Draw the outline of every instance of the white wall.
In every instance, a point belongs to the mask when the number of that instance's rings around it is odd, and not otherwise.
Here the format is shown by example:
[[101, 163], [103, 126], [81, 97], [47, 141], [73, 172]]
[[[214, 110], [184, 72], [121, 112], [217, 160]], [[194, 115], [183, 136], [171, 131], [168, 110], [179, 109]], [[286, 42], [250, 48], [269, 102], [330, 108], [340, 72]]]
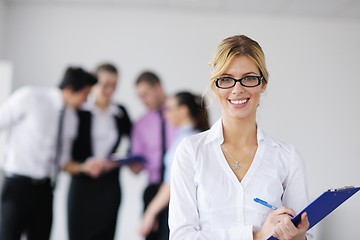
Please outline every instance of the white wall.
[[[12, 73], [13, 75], [12, 65], [9, 61], [5, 61], [0, 59], [0, 81], [1, 85], [0, 90], [0, 104], [10, 95], [12, 88]], [[3, 144], [5, 139], [5, 134], [1, 134], [0, 137], [0, 166], [2, 165], [4, 158], [3, 153], [4, 155], [4, 148]]]
[[[2, 60], [0, 59], [0, 81], [1, 85], [0, 90], [0, 104], [10, 95], [12, 87], [12, 65], [10, 62]], [[5, 160], [5, 155], [6, 141], [7, 135], [6, 133], [4, 134], [0, 134], [0, 195], [2, 191], [3, 171], [1, 170]], [[0, 205], [1, 207], [1, 203], [0, 201]]]
[[[295, 144], [306, 160], [309, 179], [309, 191], [312, 199], [327, 188], [348, 185], [360, 185], [359, 162], [360, 148], [359, 135], [360, 109], [358, 103], [359, 76], [356, 71], [359, 67], [360, 20], [301, 18], [278, 16], [241, 16], [235, 12], [227, 13], [178, 10], [126, 8], [120, 5], [33, 4], [29, 5], [23, 4], [10, 4], [7, 30], [8, 42], [7, 50], [9, 58], [14, 64], [14, 78], [16, 87], [28, 84], [53, 85], [58, 82], [66, 65], [78, 64], [90, 69], [103, 60], [113, 61], [122, 68], [122, 80], [116, 97], [126, 104], [134, 120], [145, 110], [136, 97], [133, 87], [134, 78], [144, 69], [152, 69], [160, 74], [169, 92], [187, 88], [201, 93], [207, 84], [209, 73], [208, 63], [218, 42], [229, 35], [243, 33], [257, 40], [262, 45], [267, 57], [270, 79], [269, 85], [260, 108], [259, 121], [265, 131], [280, 139]], [[145, 181], [145, 175], [134, 176], [124, 169], [122, 177], [124, 194], [118, 238], [123, 239], [139, 239], [136, 234], [140, 212], [141, 191]], [[353, 239], [360, 234], [360, 230], [356, 224], [356, 216], [360, 214], [359, 193], [320, 224], [319, 240]], [[65, 217], [64, 212], [67, 177], [63, 176], [57, 195], [57, 215], [54, 228], [54, 239], [65, 239]], [[220, 115], [215, 102], [211, 112], [213, 121]]]
[[7, 6], [4, 2], [4, 0], [0, 0], [0, 59], [3, 59], [4, 51], [4, 43], [5, 23], [4, 25], [5, 21], [6, 8]]

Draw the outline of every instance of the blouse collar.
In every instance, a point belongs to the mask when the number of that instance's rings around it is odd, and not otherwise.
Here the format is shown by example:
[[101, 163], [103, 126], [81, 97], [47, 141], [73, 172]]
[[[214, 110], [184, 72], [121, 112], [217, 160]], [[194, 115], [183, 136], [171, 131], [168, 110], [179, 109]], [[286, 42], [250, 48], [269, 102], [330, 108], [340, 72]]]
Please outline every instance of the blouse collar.
[[109, 107], [104, 111], [98, 108], [95, 103], [95, 97], [93, 96], [89, 96], [87, 102], [83, 104], [82, 109], [93, 112], [94, 113], [103, 113], [112, 114], [110, 115], [121, 117], [123, 113], [121, 112], [119, 107], [112, 103], [110, 103]]
[[[219, 118], [210, 129], [207, 136], [205, 143], [206, 144], [210, 143], [211, 142], [216, 141], [219, 145], [223, 143], [224, 139], [223, 137], [222, 118]], [[271, 137], [265, 134], [257, 124], [257, 140], [259, 145], [262, 142], [264, 142], [274, 147], [278, 146], [278, 143], [274, 141]]]

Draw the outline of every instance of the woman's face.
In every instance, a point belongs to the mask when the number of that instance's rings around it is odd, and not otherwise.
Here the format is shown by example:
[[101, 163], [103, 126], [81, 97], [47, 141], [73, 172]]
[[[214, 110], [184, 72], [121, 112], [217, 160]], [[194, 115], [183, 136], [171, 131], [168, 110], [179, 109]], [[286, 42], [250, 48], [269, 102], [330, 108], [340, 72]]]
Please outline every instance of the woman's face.
[[[256, 119], [256, 110], [259, 103], [261, 92], [265, 90], [266, 84], [263, 80], [260, 85], [255, 87], [246, 87], [242, 86], [239, 82], [236, 82], [235, 86], [231, 88], [227, 89], [222, 89], [215, 87], [216, 94], [220, 103], [222, 111], [223, 118], [250, 119]], [[260, 76], [260, 72], [256, 64], [249, 57], [245, 56], [235, 56], [231, 62], [228, 68], [221, 77], [226, 75], [235, 79], [240, 79], [246, 76]]]
[[180, 126], [181, 124], [181, 122], [184, 116], [182, 116], [183, 112], [182, 109], [178, 104], [176, 97], [172, 96], [170, 97], [168, 97], [165, 103], [165, 116], [171, 125], [176, 126]]
[[113, 93], [114, 93], [115, 90], [117, 85], [117, 76], [116, 74], [104, 71], [102, 71], [98, 73], [98, 82], [95, 87], [96, 98], [100, 98], [101, 100], [110, 101]]

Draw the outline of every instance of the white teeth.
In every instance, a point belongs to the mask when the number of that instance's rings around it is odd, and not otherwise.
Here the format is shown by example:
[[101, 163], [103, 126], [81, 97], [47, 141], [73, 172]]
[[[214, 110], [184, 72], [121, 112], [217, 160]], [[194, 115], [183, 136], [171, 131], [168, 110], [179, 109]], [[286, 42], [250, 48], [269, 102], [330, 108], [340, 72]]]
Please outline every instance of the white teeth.
[[233, 104], [239, 104], [237, 105], [242, 104], [243, 104], [247, 102], [248, 100], [249, 99], [245, 99], [243, 100], [231, 100], [229, 101]]

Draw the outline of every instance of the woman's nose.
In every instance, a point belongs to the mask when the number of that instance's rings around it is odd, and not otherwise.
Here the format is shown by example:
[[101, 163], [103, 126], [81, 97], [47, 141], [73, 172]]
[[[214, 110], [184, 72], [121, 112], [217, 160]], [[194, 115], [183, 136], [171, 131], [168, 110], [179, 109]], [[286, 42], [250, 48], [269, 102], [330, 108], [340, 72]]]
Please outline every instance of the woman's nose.
[[236, 82], [235, 86], [232, 88], [232, 93], [235, 94], [240, 94], [245, 92], [245, 88], [239, 83], [241, 82]]

